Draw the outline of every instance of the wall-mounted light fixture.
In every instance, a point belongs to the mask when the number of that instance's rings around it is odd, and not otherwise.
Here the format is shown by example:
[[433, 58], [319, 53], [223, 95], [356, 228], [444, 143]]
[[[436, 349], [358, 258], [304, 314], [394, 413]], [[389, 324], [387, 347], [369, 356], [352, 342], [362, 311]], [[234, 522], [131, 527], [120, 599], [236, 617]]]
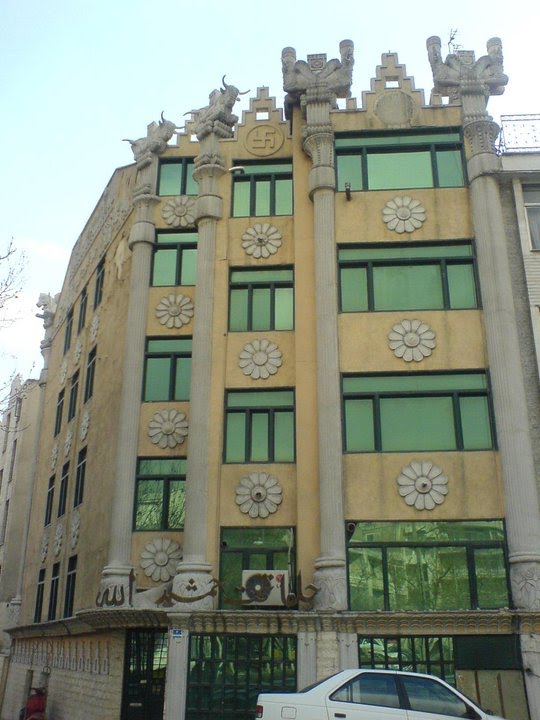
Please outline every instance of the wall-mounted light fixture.
[[230, 168], [227, 171], [233, 174], [237, 173], [242, 175], [245, 174], [245, 170], [244, 166], [234, 166]]
[[347, 201], [350, 201], [351, 199], [351, 184], [350, 182], [346, 182], [344, 186], [345, 189], [345, 193]]

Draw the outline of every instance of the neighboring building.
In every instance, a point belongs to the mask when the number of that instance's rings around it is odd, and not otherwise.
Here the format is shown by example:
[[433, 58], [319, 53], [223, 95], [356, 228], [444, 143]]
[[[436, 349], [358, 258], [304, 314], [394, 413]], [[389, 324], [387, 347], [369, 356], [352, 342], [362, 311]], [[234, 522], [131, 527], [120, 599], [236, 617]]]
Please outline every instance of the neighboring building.
[[292, 47], [282, 51], [285, 117], [263, 86], [240, 121], [232, 113], [239, 89], [225, 84], [175, 137], [175, 124], [163, 118], [132, 144], [136, 163], [116, 170], [74, 249], [58, 304], [43, 301], [47, 332], [41, 381], [43, 410], [29, 525], [19, 625], [13, 629], [1, 720], [14, 718], [30, 685], [47, 684], [49, 716], [103, 720], [252, 718], [257, 692], [299, 688], [345, 666], [401, 667], [436, 673], [510, 720], [540, 720], [540, 529], [535, 458], [538, 376], [531, 372], [533, 341], [520, 255], [504, 229], [512, 223], [505, 177], [494, 144], [499, 130], [486, 112], [487, 99], [505, 88], [500, 40], [491, 39], [485, 58], [463, 51], [442, 61], [439, 38], [427, 40], [435, 87], [428, 106], [394, 53], [385, 54], [360, 109], [350, 96], [354, 45], [343, 40], [338, 61], [314, 54], [299, 62]]

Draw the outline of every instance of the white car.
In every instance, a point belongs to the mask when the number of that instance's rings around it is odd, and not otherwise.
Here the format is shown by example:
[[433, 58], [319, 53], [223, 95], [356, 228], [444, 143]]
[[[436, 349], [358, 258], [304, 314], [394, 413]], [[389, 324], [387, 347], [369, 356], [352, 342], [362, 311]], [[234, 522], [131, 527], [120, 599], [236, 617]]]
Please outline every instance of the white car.
[[504, 720], [479, 707], [468, 698], [439, 678], [429, 675], [399, 671], [368, 669], [349, 669], [338, 673], [297, 693], [268, 693], [258, 695], [256, 717], [265, 720], [450, 720], [457, 718], [466, 718], [472, 720]]

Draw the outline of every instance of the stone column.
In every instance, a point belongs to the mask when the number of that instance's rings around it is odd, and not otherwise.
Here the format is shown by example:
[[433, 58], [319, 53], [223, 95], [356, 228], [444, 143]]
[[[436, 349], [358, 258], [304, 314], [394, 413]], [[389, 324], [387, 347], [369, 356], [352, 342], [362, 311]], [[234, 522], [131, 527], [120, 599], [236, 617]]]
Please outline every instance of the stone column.
[[[494, 38], [488, 41], [488, 55], [476, 61], [470, 52], [448, 57], [445, 64], [437, 60], [437, 38], [429, 38], [428, 47], [434, 71], [435, 88], [441, 95], [452, 95], [461, 101], [464, 131], [468, 146], [468, 169], [471, 202], [476, 241], [487, 348], [497, 428], [497, 435], [505, 490], [507, 534], [513, 602], [518, 609], [540, 610], [540, 518], [531, 432], [526, 400], [527, 389], [521, 361], [517, 314], [515, 305], [497, 174], [501, 164], [494, 145], [499, 129], [485, 110], [489, 94], [500, 94], [508, 79], [502, 72], [502, 54], [500, 40]], [[540, 708], [540, 683], [538, 675], [534, 672], [524, 674], [531, 708]], [[535, 710], [534, 720], [540, 720], [540, 714]]]
[[315, 562], [314, 585], [319, 589], [314, 601], [317, 610], [337, 611], [347, 609], [346, 549], [343, 504], [343, 463], [341, 409], [341, 395], [338, 340], [338, 304], [337, 265], [335, 241], [335, 189], [334, 138], [329, 111], [336, 106], [336, 97], [348, 96], [352, 80], [353, 46], [349, 40], [340, 43], [341, 61], [333, 60], [326, 62], [326, 56], [308, 56], [308, 62], [296, 61], [295, 50], [286, 47], [282, 53], [284, 88], [288, 93], [289, 106], [298, 101], [305, 113], [304, 150], [313, 159], [309, 179], [309, 193], [313, 202], [314, 224], [315, 282], [316, 293], [317, 399], [319, 463], [320, 529], [320, 556]]
[[184, 720], [186, 706], [189, 659], [189, 631], [182, 627], [181, 617], [179, 623], [173, 614], [169, 619], [170, 626], [168, 643], [167, 674], [165, 690], [164, 720]]
[[238, 89], [227, 84], [222, 92], [214, 91], [210, 97], [210, 105], [195, 113], [195, 129], [200, 145], [200, 153], [195, 162], [194, 177], [199, 185], [196, 211], [198, 230], [196, 297], [192, 345], [192, 368], [190, 394], [190, 428], [186, 483], [183, 557], [173, 581], [173, 597], [179, 610], [210, 610], [214, 608], [214, 582], [207, 552], [209, 469], [208, 448], [210, 444], [212, 347], [215, 255], [217, 224], [223, 215], [222, 198], [219, 194], [219, 179], [226, 171], [219, 149], [219, 139], [233, 137], [232, 129], [238, 118], [230, 113], [238, 94]]
[[159, 199], [154, 193], [157, 176], [157, 156], [164, 150], [176, 127], [173, 122], [162, 120], [159, 124], [153, 123], [148, 126], [147, 137], [131, 142], [137, 166], [137, 177], [133, 197], [135, 219], [131, 229], [129, 244], [132, 253], [130, 285], [123, 366], [117, 454], [113, 478], [113, 498], [111, 506], [111, 527], [107, 565], [103, 568], [99, 592], [95, 603], [101, 607], [133, 606], [133, 569], [131, 561], [131, 538], [137, 455], [141, 390], [143, 377], [148, 295], [153, 249], [155, 239], [154, 208]]

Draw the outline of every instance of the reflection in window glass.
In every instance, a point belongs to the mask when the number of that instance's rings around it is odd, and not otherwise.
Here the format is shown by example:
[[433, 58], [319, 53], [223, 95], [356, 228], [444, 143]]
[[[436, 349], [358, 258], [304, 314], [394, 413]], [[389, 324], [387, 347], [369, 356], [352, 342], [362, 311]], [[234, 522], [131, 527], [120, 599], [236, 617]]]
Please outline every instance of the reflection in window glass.
[[185, 482], [186, 460], [182, 458], [162, 459], [148, 459], [138, 460], [134, 515], [134, 530], [141, 530], [182, 529], [184, 524], [185, 508]]

